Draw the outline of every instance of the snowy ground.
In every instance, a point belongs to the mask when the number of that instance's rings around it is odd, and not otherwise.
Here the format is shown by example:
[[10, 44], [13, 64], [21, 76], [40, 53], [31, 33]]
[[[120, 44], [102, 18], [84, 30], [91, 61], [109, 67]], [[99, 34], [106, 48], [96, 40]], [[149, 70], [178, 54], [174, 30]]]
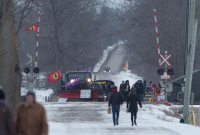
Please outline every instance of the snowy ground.
[[156, 106], [154, 105], [143, 105], [143, 108], [139, 109], [137, 122], [138, 126], [131, 126], [130, 114], [125, 112], [126, 108], [125, 104], [121, 106], [121, 110], [120, 114], [119, 125], [114, 127], [112, 121], [112, 115], [107, 113], [107, 102], [102, 103], [98, 102], [69, 102], [64, 104], [52, 103], [46, 103], [44, 104], [46, 108], [48, 116], [49, 122], [49, 135], [88, 135], [92, 134], [99, 135], [109, 135], [113, 134], [118, 135], [129, 135], [127, 134], [136, 135], [187, 135], [192, 134], [196, 135], [200, 132], [200, 128], [190, 125], [180, 124], [179, 119], [167, 116], [161, 111], [164, 109], [170, 111], [169, 108], [163, 105]]

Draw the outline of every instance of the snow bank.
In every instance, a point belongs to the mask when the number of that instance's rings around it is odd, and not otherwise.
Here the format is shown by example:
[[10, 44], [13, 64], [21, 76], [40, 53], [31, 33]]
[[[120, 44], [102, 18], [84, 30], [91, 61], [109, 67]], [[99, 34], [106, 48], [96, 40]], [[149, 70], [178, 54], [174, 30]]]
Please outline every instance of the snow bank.
[[93, 72], [98, 72], [102, 65], [106, 60], [109, 52], [115, 48], [117, 44], [113, 44], [115, 45], [109, 46], [108, 47], [105, 51], [104, 49], [103, 55], [100, 59], [99, 61], [95, 66], [93, 70]]
[[180, 119], [178, 118], [173, 117], [169, 116], [168, 116], [163, 112], [165, 111], [169, 113], [174, 114], [174, 113], [170, 108], [174, 106], [172, 105], [173, 106], [168, 106], [161, 104], [163, 105], [155, 105], [149, 104], [151, 105], [146, 104], [142, 106], [144, 107], [143, 108], [147, 109], [147, 111], [151, 114], [153, 114], [153, 117], [157, 118], [164, 121], [178, 123], [180, 122]]
[[[45, 102], [45, 97], [50, 97], [51, 94], [53, 94], [53, 90], [51, 89], [35, 89], [34, 87], [34, 91], [36, 95], [36, 101], [39, 102]], [[22, 87], [21, 90], [21, 96], [27, 95], [26, 94], [28, 90], [28, 89]]]
[[[45, 102], [45, 97], [49, 97], [53, 92], [53, 90], [51, 88], [47, 89], [45, 87], [46, 77], [46, 73], [42, 72], [44, 73], [40, 73], [38, 79], [39, 77], [40, 85], [42, 86], [38, 86], [43, 88], [40, 88], [34, 87], [34, 89], [33, 89], [36, 94], [36, 101], [39, 102]], [[26, 87], [27, 80], [26, 79], [27, 75], [26, 74], [22, 72], [23, 80], [23, 81], [21, 89], [21, 96], [27, 95], [26, 94], [28, 90]]]

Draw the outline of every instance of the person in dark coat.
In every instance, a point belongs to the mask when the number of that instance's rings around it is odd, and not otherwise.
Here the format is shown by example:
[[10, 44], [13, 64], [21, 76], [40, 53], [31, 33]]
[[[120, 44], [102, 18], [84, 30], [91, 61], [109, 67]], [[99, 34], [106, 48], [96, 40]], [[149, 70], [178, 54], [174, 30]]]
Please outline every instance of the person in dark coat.
[[[110, 96], [110, 98], [108, 104], [109, 109], [112, 104], [113, 121], [114, 126], [117, 125], [119, 125], [119, 121], [118, 121], [119, 119], [120, 105], [124, 104], [123, 103], [123, 97], [121, 93], [117, 91], [117, 87], [115, 86], [113, 89], [113, 91]], [[117, 117], [114, 116], [118, 115], [117, 116]]]
[[124, 96], [126, 86], [123, 80], [122, 83], [120, 85], [120, 91], [123, 96]]
[[136, 93], [140, 100], [141, 100], [142, 86], [141, 82], [142, 81], [138, 80], [135, 85], [136, 91]]
[[5, 99], [5, 95], [3, 91], [1, 85], [0, 88], [0, 135], [15, 135], [13, 121], [13, 116], [11, 111], [6, 104]]
[[126, 81], [125, 86], [125, 91], [124, 96], [126, 102], [130, 91], [130, 88], [129, 81]]
[[107, 83], [106, 87], [106, 91], [107, 95], [106, 93], [107, 99], [108, 101], [110, 96], [110, 95], [112, 91], [112, 89], [111, 84]]
[[[134, 124], [137, 125], [136, 121], [137, 117], [138, 107], [137, 103], [139, 103], [141, 109], [142, 107], [142, 105], [140, 100], [136, 94], [136, 91], [134, 90], [133, 89], [130, 93], [130, 94], [127, 100], [127, 108], [129, 113], [130, 111], [131, 115], [131, 117], [132, 127]], [[134, 122], [133, 119], [133, 115], [134, 117]]]
[[141, 86], [141, 101], [144, 101], [145, 93], [145, 86], [146, 88], [145, 80], [143, 84], [142, 80], [140, 80]]

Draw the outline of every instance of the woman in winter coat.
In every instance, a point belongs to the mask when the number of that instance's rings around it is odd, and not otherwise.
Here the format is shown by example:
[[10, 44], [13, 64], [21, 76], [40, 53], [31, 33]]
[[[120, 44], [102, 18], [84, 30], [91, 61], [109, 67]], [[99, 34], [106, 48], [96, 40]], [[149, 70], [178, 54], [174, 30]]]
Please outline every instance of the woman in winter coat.
[[126, 102], [130, 91], [130, 87], [128, 79], [125, 84], [125, 91], [124, 96]]
[[[130, 93], [130, 94], [127, 100], [127, 108], [129, 113], [130, 111], [131, 115], [131, 117], [132, 127], [134, 124], [137, 125], [136, 121], [138, 109], [138, 107], [137, 103], [139, 103], [141, 109], [142, 107], [142, 105], [140, 100], [136, 94], [136, 91], [134, 90], [133, 89]], [[133, 115], [134, 117], [134, 122], [133, 119]]]

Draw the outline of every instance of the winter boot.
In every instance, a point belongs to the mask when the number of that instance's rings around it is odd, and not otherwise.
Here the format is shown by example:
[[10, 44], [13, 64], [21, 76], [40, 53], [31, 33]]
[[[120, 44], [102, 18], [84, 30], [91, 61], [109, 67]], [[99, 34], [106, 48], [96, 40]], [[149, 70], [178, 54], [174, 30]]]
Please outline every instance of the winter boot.
[[119, 123], [117, 119], [116, 120], [116, 124], [119, 125]]
[[134, 126], [134, 123], [132, 121], [132, 126]]
[[135, 125], [137, 126], [136, 120], [134, 120]]

